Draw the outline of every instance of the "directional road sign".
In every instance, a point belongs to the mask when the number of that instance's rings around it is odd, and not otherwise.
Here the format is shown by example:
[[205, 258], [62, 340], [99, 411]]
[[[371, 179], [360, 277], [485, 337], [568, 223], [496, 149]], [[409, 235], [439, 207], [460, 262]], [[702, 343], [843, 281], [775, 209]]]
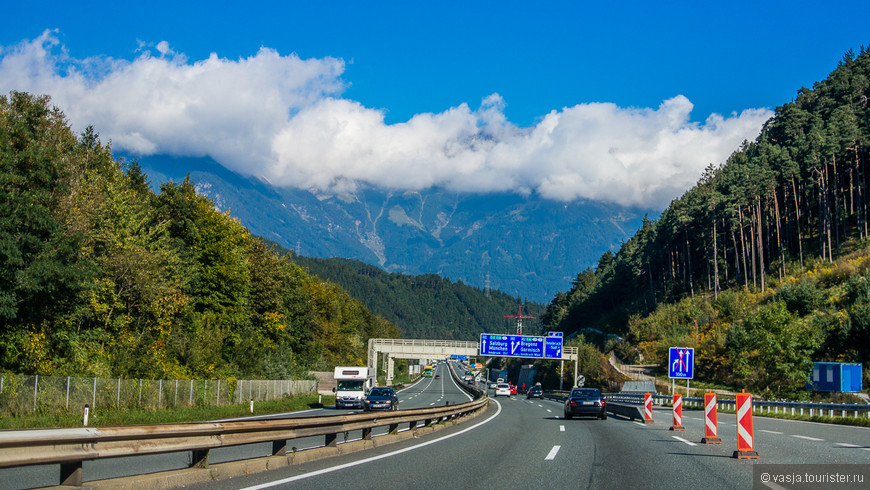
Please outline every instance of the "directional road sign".
[[669, 360], [668, 364], [669, 378], [686, 379], [693, 379], [694, 348], [683, 348], [671, 347], [669, 350]]
[[562, 359], [562, 338], [558, 337], [529, 336], [517, 335], [488, 334], [481, 334], [480, 341], [480, 355], [485, 356], [512, 357], [537, 358]]
[[562, 336], [549, 336], [545, 338], [545, 353], [544, 357], [550, 359], [561, 359], [562, 355]]

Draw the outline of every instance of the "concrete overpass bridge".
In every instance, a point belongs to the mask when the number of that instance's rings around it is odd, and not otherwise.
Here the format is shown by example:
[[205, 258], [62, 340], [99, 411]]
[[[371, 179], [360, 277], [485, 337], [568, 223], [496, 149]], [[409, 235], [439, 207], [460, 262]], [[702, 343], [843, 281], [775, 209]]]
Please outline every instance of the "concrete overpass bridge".
[[[417, 359], [426, 362], [446, 359], [454, 355], [464, 355], [470, 358], [479, 357], [485, 357], [480, 355], [480, 344], [476, 341], [459, 341], [416, 339], [399, 339], [371, 338], [368, 343], [368, 359], [367, 364], [369, 368], [377, 368], [379, 356], [383, 356], [387, 375], [387, 384], [392, 384], [392, 375], [394, 368], [394, 359]], [[563, 346], [561, 359], [563, 367], [565, 361], [574, 361], [574, 376], [575, 384], [578, 377], [578, 347]]]

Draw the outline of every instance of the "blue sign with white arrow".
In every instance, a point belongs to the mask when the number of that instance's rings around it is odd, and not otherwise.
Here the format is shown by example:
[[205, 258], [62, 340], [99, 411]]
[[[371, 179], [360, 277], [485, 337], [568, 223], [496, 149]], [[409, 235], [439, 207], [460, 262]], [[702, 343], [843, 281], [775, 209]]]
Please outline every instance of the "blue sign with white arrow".
[[668, 364], [669, 378], [686, 379], [693, 379], [694, 348], [683, 348], [671, 347], [669, 350], [669, 359]]
[[545, 340], [545, 358], [552, 359], [562, 359], [562, 336], [548, 336]]
[[527, 336], [517, 335], [487, 334], [481, 334], [480, 341], [480, 355], [485, 356], [561, 359], [562, 351], [562, 337]]

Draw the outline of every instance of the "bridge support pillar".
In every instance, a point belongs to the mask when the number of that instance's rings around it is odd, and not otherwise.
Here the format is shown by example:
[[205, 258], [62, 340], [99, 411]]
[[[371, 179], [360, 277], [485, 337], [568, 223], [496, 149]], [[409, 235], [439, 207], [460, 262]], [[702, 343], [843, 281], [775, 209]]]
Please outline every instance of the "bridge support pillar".
[[394, 361], [393, 357], [388, 354], [386, 356], [387, 360], [386, 377], [386, 383], [388, 386], [392, 385], [394, 368]]

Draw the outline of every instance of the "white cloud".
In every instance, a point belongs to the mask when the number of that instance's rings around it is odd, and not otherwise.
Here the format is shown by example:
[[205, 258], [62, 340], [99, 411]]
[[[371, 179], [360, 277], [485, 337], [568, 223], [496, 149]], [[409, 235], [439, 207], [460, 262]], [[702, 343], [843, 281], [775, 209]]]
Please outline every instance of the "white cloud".
[[623, 108], [607, 103], [581, 104], [552, 111], [531, 128], [518, 128], [505, 119], [505, 102], [497, 93], [486, 97], [476, 111], [464, 103], [441, 113], [418, 114], [406, 122], [385, 125], [383, 112], [342, 97], [344, 61], [331, 58], [303, 60], [292, 54], [285, 56], [265, 47], [249, 58], [228, 61], [213, 54], [207, 59], [191, 62], [164, 40], [153, 46], [140, 42], [140, 56], [130, 62], [99, 56], [83, 60], [71, 59], [50, 30], [39, 38], [0, 50], [0, 93], [16, 90], [49, 94], [78, 131], [92, 123], [103, 138], [112, 139], [114, 149], [139, 154], [210, 155], [226, 167], [244, 174], [265, 177], [274, 184], [332, 191], [351, 189], [359, 183], [401, 189], [424, 189], [435, 185], [470, 192], [514, 191], [538, 193], [547, 198], [568, 201], [580, 198], [660, 208], [694, 184], [707, 164], [723, 162], [745, 139], [753, 140], [772, 112], [754, 108], [728, 117], [713, 114], [702, 124], [690, 122], [691, 102], [680, 94], [661, 103], [658, 108]]

